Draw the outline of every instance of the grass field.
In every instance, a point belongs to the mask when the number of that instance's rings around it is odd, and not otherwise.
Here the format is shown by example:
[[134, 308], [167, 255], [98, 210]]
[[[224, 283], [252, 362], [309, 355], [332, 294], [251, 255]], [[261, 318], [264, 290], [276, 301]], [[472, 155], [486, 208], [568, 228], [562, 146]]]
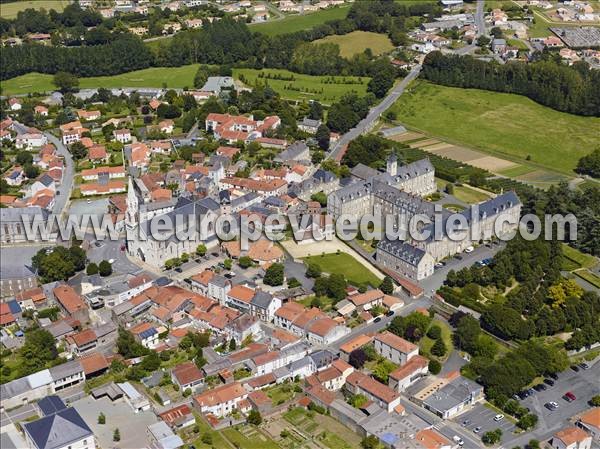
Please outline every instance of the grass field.
[[[164, 82], [168, 88], [179, 88], [188, 87], [193, 88], [193, 80], [199, 64], [177, 67], [163, 67], [151, 68], [110, 76], [80, 78], [80, 88], [94, 88], [103, 87], [108, 88], [131, 87], [162, 87]], [[1, 82], [3, 93], [7, 95], [24, 94], [32, 92], [43, 92], [52, 91], [56, 89], [52, 82], [53, 76], [47, 74], [31, 73]]]
[[64, 7], [68, 5], [71, 1], [69, 0], [20, 0], [8, 3], [2, 3], [0, 6], [0, 17], [8, 19], [15, 18], [19, 12], [30, 8], [37, 9], [41, 9], [43, 8], [47, 10], [53, 9], [59, 12], [63, 11]]
[[[441, 336], [446, 346], [447, 350], [446, 355], [438, 359], [445, 360], [449, 356], [452, 351], [453, 347], [452, 338], [452, 330], [446, 322], [439, 320], [435, 320], [431, 322], [431, 326], [436, 325], [441, 328]], [[429, 357], [431, 348], [436, 341], [426, 336], [425, 336], [419, 341], [420, 354], [424, 355]]]
[[575, 274], [581, 278], [597, 288], [600, 288], [600, 276], [597, 275], [588, 270], [584, 269], [580, 269], [582, 270], [577, 270], [573, 272]]
[[467, 186], [455, 186], [453, 195], [458, 199], [466, 203], [471, 204], [479, 203], [483, 201], [488, 200], [491, 196]]
[[[266, 83], [284, 98], [294, 100], [318, 100], [323, 103], [330, 104], [334, 102], [347, 92], [356, 91], [360, 96], [364, 95], [370, 78], [364, 77], [351, 77], [313, 76], [294, 73], [286, 70], [274, 69], [257, 70], [253, 69], [233, 69], [234, 77], [239, 80], [241, 76], [249, 86], [253, 86], [258, 80], [261, 83]], [[267, 76], [284, 78], [278, 79], [258, 78], [261, 73]]]
[[304, 30], [307, 30], [331, 20], [342, 19], [346, 17], [350, 8], [350, 4], [338, 7], [326, 9], [306, 14], [294, 14], [280, 20], [274, 20], [269, 22], [250, 25], [250, 30], [273, 36], [276, 35], [291, 33]]
[[525, 163], [526, 156], [530, 156], [530, 163], [572, 176], [573, 169], [581, 157], [589, 153], [597, 144], [597, 131], [600, 126], [600, 118], [584, 117], [564, 113], [542, 106], [523, 96], [472, 89], [453, 88], [421, 82], [400, 98], [393, 108], [400, 122], [416, 129], [447, 140], [475, 148], [518, 162]]
[[[234, 447], [241, 449], [279, 449], [279, 445], [254, 427], [249, 425], [244, 426], [237, 426], [228, 428], [221, 431], [224, 437], [232, 443]], [[222, 446], [226, 448], [230, 446]], [[215, 447], [222, 447], [220, 446], [212, 446]]]
[[333, 35], [314, 41], [314, 43], [333, 43], [339, 45], [341, 57], [349, 58], [356, 54], [364, 52], [367, 48], [371, 49], [374, 55], [379, 55], [390, 51], [395, 48], [390, 40], [386, 35], [371, 32], [355, 31], [344, 35]]
[[567, 259], [574, 263], [578, 268], [591, 268], [598, 264], [598, 259], [591, 255], [583, 253], [576, 249], [566, 244], [562, 244], [563, 256]]
[[304, 258], [305, 263], [314, 263], [318, 265], [323, 272], [331, 274], [343, 274], [349, 282], [355, 285], [368, 284], [376, 288], [381, 283], [378, 278], [350, 255], [343, 253], [336, 254], [335, 253], [316, 256], [312, 256]]

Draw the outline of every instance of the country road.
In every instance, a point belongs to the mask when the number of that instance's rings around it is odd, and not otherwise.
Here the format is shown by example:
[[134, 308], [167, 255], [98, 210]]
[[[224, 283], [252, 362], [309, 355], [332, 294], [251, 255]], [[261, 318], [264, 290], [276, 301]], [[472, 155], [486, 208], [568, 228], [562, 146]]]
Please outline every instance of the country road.
[[[417, 78], [422, 68], [422, 65], [416, 65], [402, 81], [394, 87], [380, 103], [372, 108], [366, 117], [341, 137], [330, 152], [326, 155], [326, 159], [330, 159], [339, 160], [343, 154], [344, 148], [354, 139], [360, 135], [370, 131], [383, 112], [393, 105], [405, 91], [408, 84]], [[477, 37], [485, 34], [484, 8], [485, 0], [478, 0], [475, 16], [475, 23], [477, 27]], [[473, 43], [469, 45], [454, 51], [455, 54], [462, 55], [468, 54], [476, 48], [476, 44], [474, 40]]]

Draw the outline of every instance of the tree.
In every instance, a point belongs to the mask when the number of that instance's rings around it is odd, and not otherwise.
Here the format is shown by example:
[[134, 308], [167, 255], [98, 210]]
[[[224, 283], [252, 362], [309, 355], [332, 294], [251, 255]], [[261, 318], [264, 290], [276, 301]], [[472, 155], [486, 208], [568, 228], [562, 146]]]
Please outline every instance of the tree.
[[328, 296], [338, 301], [344, 299], [346, 296], [346, 292], [347, 282], [345, 278], [342, 274], [336, 273], [329, 276], [328, 281]]
[[230, 342], [229, 340], [229, 351], [235, 351], [237, 347], [237, 346], [236, 342], [234, 338], [231, 338]]
[[600, 146], [591, 153], [587, 155], [582, 157], [578, 162], [577, 166], [575, 170], [578, 173], [591, 176], [595, 178], [600, 178]]
[[323, 118], [323, 108], [321, 104], [317, 101], [312, 101], [311, 100], [309, 109], [308, 118], [309, 118], [313, 120], [322, 120]]
[[98, 267], [100, 276], [105, 277], [110, 276], [112, 273], [112, 265], [106, 260], [102, 260], [99, 265]]
[[273, 263], [266, 271], [263, 281], [266, 285], [275, 286], [283, 285], [284, 279], [284, 265], [280, 263]]
[[98, 418], [97, 420], [98, 424], [104, 425], [106, 422], [106, 418], [104, 414], [104, 413], [101, 412], [98, 416]]
[[361, 447], [364, 449], [377, 449], [380, 447], [379, 440], [375, 435], [371, 435], [366, 437], [361, 440]]
[[526, 414], [520, 418], [517, 423], [518, 427], [524, 430], [528, 430], [534, 427], [537, 423], [538, 419], [537, 415], [533, 414]]
[[442, 357], [446, 354], [447, 350], [446, 346], [442, 339], [443, 338], [438, 338], [435, 342], [431, 349], [431, 353], [436, 356], [441, 357]]
[[427, 336], [432, 339], [435, 340], [439, 339], [441, 336], [441, 330], [440, 326], [436, 325], [432, 325], [427, 332]]
[[435, 375], [439, 373], [440, 372], [442, 367], [440, 362], [436, 360], [430, 360], [428, 366], [428, 368], [430, 373]]
[[113, 441], [116, 442], [120, 441], [121, 438], [119, 428], [116, 428], [113, 433]]
[[529, 441], [526, 446], [526, 449], [540, 449], [540, 443], [538, 440], [534, 439], [533, 439]]
[[306, 273], [305, 273], [308, 278], [317, 278], [321, 276], [322, 272], [322, 271], [319, 265], [315, 263], [308, 263], [308, 265]]
[[150, 351], [140, 343], [136, 341], [133, 335], [128, 331], [120, 327], [118, 331], [117, 346], [117, 352], [127, 359], [144, 356], [148, 354]]
[[88, 155], [88, 151], [84, 144], [80, 141], [78, 141], [70, 145], [69, 150], [72, 156], [75, 160], [81, 160], [87, 157]]
[[26, 333], [25, 341], [19, 352], [21, 363], [19, 368], [21, 376], [25, 376], [48, 367], [48, 364], [57, 359], [58, 355], [58, 351], [56, 347], [54, 338], [51, 333], [44, 329], [37, 329]]
[[71, 73], [59, 71], [54, 75], [53, 79], [53, 83], [60, 91], [64, 93], [69, 92], [76, 89], [79, 85], [79, 81], [77, 77]]
[[226, 270], [231, 270], [232, 266], [232, 260], [228, 258], [223, 261], [223, 265]]
[[389, 276], [385, 276], [379, 288], [382, 292], [388, 295], [389, 295], [393, 294], [394, 290], [394, 284], [392, 278]]
[[291, 288], [295, 288], [303, 286], [302, 285], [300, 281], [299, 281], [294, 277], [287, 279], [287, 287], [291, 289]]
[[253, 409], [249, 412], [248, 416], [247, 421], [250, 424], [257, 426], [261, 424], [262, 422], [262, 417], [259, 411], [254, 409]]
[[24, 171], [26, 177], [30, 179], [34, 179], [39, 175], [40, 171], [40, 169], [36, 166], [32, 164], [28, 163], [23, 167]]
[[326, 151], [329, 149], [330, 141], [330, 136], [331, 132], [329, 128], [326, 124], [321, 124], [317, 129], [315, 136], [315, 138], [320, 149]]
[[196, 254], [199, 256], [203, 257], [206, 253], [207, 251], [207, 247], [203, 244], [201, 244], [197, 246], [196, 250]]
[[253, 262], [251, 258], [247, 256], [243, 256], [238, 259], [238, 263], [240, 267], [245, 269], [250, 267], [251, 265], [252, 267]]
[[481, 35], [477, 40], [477, 46], [478, 46], [482, 48], [486, 47], [490, 44], [491, 40], [486, 36]]
[[499, 443], [501, 439], [502, 435], [502, 430], [500, 429], [494, 429], [496, 430], [485, 432], [482, 436], [482, 442], [486, 445], [490, 446]]
[[213, 441], [212, 435], [211, 434], [207, 432], [202, 435], [201, 440], [203, 443], [208, 445], [212, 445]]
[[377, 363], [372, 372], [374, 378], [375, 378], [382, 383], [387, 384], [388, 382], [389, 374], [396, 368], [395, 364], [388, 360], [385, 359]]
[[311, 200], [319, 202], [319, 204], [324, 208], [327, 204], [327, 197], [325, 193], [321, 191], [322, 192], [318, 192], [311, 195]]
[[86, 274], [90, 276], [93, 275], [98, 274], [99, 270], [98, 265], [92, 262], [90, 263], [89, 263], [86, 269]]
[[591, 403], [589, 404], [595, 407], [600, 407], [600, 395], [596, 395], [592, 397], [589, 402]]
[[362, 369], [367, 359], [367, 356], [362, 348], [358, 348], [350, 352], [348, 361], [350, 365], [357, 369]]
[[27, 151], [22, 151], [18, 152], [15, 158], [16, 162], [21, 165], [30, 164], [33, 162], [33, 156], [31, 152]]

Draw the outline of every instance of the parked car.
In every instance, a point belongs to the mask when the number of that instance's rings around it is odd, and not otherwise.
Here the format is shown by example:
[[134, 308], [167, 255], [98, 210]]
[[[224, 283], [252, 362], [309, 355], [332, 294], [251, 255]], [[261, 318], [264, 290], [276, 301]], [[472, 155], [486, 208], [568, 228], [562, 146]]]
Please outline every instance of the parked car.
[[576, 400], [576, 396], [571, 392], [569, 391], [563, 395], [563, 399], [567, 401], [567, 402], [571, 402]]
[[463, 256], [462, 256], [459, 254], [458, 254], [453, 257], [458, 260], [463, 260]]
[[588, 364], [584, 362], [585, 363], [580, 363], [579, 366], [580, 368], [585, 369], [583, 370], [589, 369], [589, 365]]
[[462, 447], [464, 445], [464, 441], [458, 436], [456, 435], [454, 436], [453, 437], [453, 441], [458, 444], [458, 445]]
[[545, 384], [541, 383], [539, 383], [533, 387], [536, 391], [540, 392], [541, 391], [545, 391], [547, 388]]
[[465, 249], [465, 253], [470, 253], [474, 251], [474, 247], [472, 246], [470, 246]]
[[573, 365], [570, 367], [573, 371], [578, 372], [580, 370], [578, 366], [577, 365]]
[[181, 273], [183, 272], [181, 271], [183, 271], [181, 267], [176, 267], [175, 270], [176, 272]]
[[374, 321], [376, 323], [381, 321], [381, 316], [380, 318], [379, 316], [375, 318]]
[[548, 373], [547, 376], [554, 380], [558, 380], [558, 375], [555, 373]]
[[545, 383], [550, 386], [554, 386], [555, 383], [554, 380], [550, 379], [551, 378], [546, 378], [545, 380], [544, 378], [544, 383]]
[[550, 410], [553, 411], [559, 408], [559, 407], [558, 403], [557, 403], [553, 401], [543, 404], [545, 405], [543, 406]]
[[386, 315], [388, 317], [393, 316], [395, 312], [391, 310], [387, 312]]
[[478, 433], [481, 431], [481, 427], [479, 426], [478, 426], [474, 428], [473, 431], [473, 432], [477, 434]]
[[434, 265], [436, 269], [437, 268], [442, 268], [444, 265], [440, 262], [439, 262]]
[[468, 426], [471, 422], [471, 420], [467, 419], [462, 422], [462, 426], [464, 427]]
[[499, 421], [503, 420], [504, 419], [504, 415], [502, 414], [498, 414], [494, 417], [494, 421], [498, 422]]

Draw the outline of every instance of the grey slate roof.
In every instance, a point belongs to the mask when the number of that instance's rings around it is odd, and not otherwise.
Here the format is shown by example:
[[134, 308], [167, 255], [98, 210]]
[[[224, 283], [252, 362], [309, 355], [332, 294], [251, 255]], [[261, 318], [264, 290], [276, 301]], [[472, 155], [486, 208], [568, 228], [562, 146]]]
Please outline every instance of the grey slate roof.
[[380, 173], [378, 171], [359, 162], [351, 171], [351, 175], [362, 180], [367, 180], [372, 177], [376, 176]]
[[251, 301], [251, 304], [259, 308], [263, 309], [267, 309], [273, 299], [272, 295], [266, 292], [262, 291], [257, 291]]
[[309, 150], [309, 149], [305, 142], [301, 141], [297, 141], [290, 145], [284, 150], [275, 157], [274, 160], [280, 162], [295, 160], [301, 156], [303, 152], [304, 153]]
[[22, 424], [23, 429], [27, 433], [38, 449], [54, 449], [66, 447], [75, 442], [88, 437], [93, 439], [93, 433], [75, 408], [67, 408], [59, 412], [32, 422]]
[[384, 251], [396, 257], [413, 266], [417, 266], [425, 255], [425, 251], [413, 246], [398, 240], [383, 240], [378, 243], [377, 248], [378, 251]]

